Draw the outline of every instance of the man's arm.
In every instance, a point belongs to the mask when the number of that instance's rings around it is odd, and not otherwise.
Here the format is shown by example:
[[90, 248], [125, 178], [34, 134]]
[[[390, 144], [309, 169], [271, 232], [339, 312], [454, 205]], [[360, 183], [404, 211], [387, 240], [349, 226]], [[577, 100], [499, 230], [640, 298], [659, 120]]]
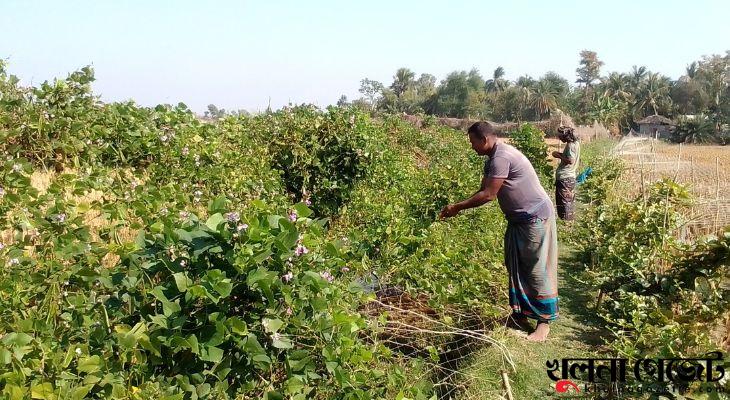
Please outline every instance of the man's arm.
[[564, 164], [569, 165], [574, 163], [573, 151], [569, 148], [571, 144], [567, 144], [565, 148], [569, 150], [568, 152], [569, 156], [564, 155], [564, 154], [557, 151], [554, 151], [552, 154], [554, 158], [557, 158], [561, 160]]
[[469, 198], [458, 203], [448, 205], [441, 211], [440, 216], [442, 218], [448, 218], [456, 215], [461, 211], [466, 209], [478, 207], [487, 203], [495, 199], [499, 190], [504, 182], [506, 178], [495, 178], [483, 177], [480, 190]]

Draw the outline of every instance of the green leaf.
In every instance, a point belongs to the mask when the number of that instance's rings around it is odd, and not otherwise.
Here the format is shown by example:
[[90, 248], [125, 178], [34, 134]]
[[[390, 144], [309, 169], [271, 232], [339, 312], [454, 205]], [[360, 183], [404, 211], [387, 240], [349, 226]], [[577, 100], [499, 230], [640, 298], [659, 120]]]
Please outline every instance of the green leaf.
[[101, 367], [101, 359], [97, 354], [92, 356], [86, 357], [81, 358], [78, 362], [77, 370], [80, 372], [92, 373], [100, 371]]
[[4, 348], [0, 348], [0, 365], [6, 365], [11, 363], [12, 359], [12, 353], [8, 350]]
[[227, 324], [230, 329], [234, 333], [241, 335], [248, 335], [248, 329], [246, 323], [237, 317], [232, 317], [227, 320]]
[[218, 213], [216, 213], [209, 217], [205, 224], [206, 226], [212, 230], [217, 231], [219, 225], [225, 222], [225, 218], [222, 214]]
[[210, 347], [206, 347], [204, 353], [200, 356], [201, 360], [211, 362], [218, 363], [222, 360], [224, 353], [222, 349], [212, 346], [208, 346]]
[[8, 400], [22, 400], [26, 398], [25, 395], [24, 388], [11, 384], [6, 384], [4, 389], [2, 393], [8, 396]]
[[173, 274], [176, 284], [177, 287], [180, 292], [186, 292], [188, 287], [192, 285], [193, 281], [189, 278], [187, 276], [185, 272], [180, 272]]
[[268, 223], [271, 228], [275, 229], [279, 227], [279, 220], [283, 219], [283, 217], [278, 215], [271, 215], [267, 217], [267, 219]]
[[86, 385], [73, 389], [71, 393], [71, 398], [75, 400], [81, 400], [85, 398], [94, 386], [93, 384], [91, 385]]
[[226, 211], [227, 198], [224, 196], [219, 196], [212, 200], [207, 210], [211, 213], [222, 213]]
[[273, 319], [265, 318], [262, 320], [262, 324], [265, 329], [268, 333], [274, 333], [278, 331], [284, 324], [284, 322], [278, 319]]
[[9, 347], [17, 346], [20, 347], [28, 345], [33, 339], [33, 337], [25, 333], [19, 332], [12, 332], [5, 335], [2, 340], [2, 343]]
[[289, 338], [282, 336], [272, 341], [272, 346], [276, 348], [283, 349], [289, 349], [294, 347], [293, 344]]
[[270, 391], [266, 393], [264, 397], [264, 400], [282, 400], [284, 399], [283, 395], [278, 392], [274, 391]]
[[31, 386], [31, 399], [55, 400], [57, 397], [54, 393], [54, 389], [52, 384], [48, 382]]
[[305, 203], [301, 202], [296, 204], [293, 207], [297, 213], [298, 217], [306, 218], [312, 215], [314, 213], [313, 212]]

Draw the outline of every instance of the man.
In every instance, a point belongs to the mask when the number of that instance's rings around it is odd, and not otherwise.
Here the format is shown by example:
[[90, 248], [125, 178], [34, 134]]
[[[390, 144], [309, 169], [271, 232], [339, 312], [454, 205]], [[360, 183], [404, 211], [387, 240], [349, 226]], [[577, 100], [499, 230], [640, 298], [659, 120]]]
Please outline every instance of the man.
[[576, 183], [576, 173], [580, 155], [580, 145], [574, 133], [574, 128], [567, 126], [562, 126], [558, 128], [558, 137], [566, 145], [562, 153], [555, 151], [552, 153], [553, 157], [559, 159], [560, 163], [556, 171], [556, 203], [557, 213], [560, 218], [567, 221], [574, 221], [574, 207]]
[[526, 338], [531, 341], [545, 341], [549, 332], [549, 322], [558, 316], [557, 269], [557, 240], [556, 225], [552, 203], [539, 181], [537, 174], [528, 159], [515, 148], [498, 140], [494, 127], [487, 122], [477, 122], [467, 130], [472, 149], [480, 155], [487, 155], [480, 190], [471, 197], [458, 203], [447, 205], [440, 213], [441, 218], [453, 217], [463, 210], [480, 206], [496, 198], [508, 222], [504, 240], [504, 257], [509, 276], [509, 300], [512, 311], [512, 317], [517, 326], [524, 329], [528, 318], [537, 320], [536, 329]]

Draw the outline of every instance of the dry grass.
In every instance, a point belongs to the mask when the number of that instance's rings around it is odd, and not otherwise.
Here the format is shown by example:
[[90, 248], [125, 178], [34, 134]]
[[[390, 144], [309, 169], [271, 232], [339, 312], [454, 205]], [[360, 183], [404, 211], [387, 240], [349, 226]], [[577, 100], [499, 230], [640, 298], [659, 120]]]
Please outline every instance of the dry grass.
[[616, 147], [615, 152], [627, 162], [633, 188], [638, 194], [652, 182], [664, 178], [669, 178], [688, 187], [696, 199], [686, 214], [687, 223], [682, 234], [683, 239], [690, 239], [697, 236], [716, 233], [722, 228], [730, 225], [730, 146], [680, 145], [667, 143], [644, 138], [623, 139]]
[[[100, 210], [100, 205], [112, 203], [120, 200], [99, 190], [92, 190], [82, 195], [75, 195], [69, 188], [63, 195], [64, 200], [75, 203], [79, 208], [89, 210], [83, 213], [83, 224], [89, 228], [93, 241], [111, 246], [132, 242], [140, 231], [126, 226], [117, 227], [113, 236], [108, 242], [101, 239], [101, 232], [110, 228], [113, 221], [106, 218]], [[46, 194], [53, 183], [61, 175], [74, 175], [78, 172], [69, 168], [62, 173], [58, 173], [52, 170], [44, 171], [34, 171], [30, 177], [31, 186], [37, 190], [40, 196]], [[0, 242], [5, 243], [15, 242], [16, 228], [9, 228], [0, 231]], [[110, 252], [102, 258], [101, 264], [106, 267], [111, 267], [118, 263], [120, 259], [117, 255]], [[34, 253], [34, 247], [29, 245], [26, 249], [26, 255], [32, 257]], [[128, 174], [130, 171], [118, 170], [117, 173], [121, 175]], [[22, 232], [26, 237], [28, 232]]]

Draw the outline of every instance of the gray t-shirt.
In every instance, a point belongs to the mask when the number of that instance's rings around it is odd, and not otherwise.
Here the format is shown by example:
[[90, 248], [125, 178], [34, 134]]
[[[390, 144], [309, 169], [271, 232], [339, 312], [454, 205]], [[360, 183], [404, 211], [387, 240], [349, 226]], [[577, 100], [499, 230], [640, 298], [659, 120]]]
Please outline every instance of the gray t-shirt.
[[574, 161], [570, 164], [567, 164], [561, 160], [559, 165], [556, 170], [556, 180], [571, 179], [575, 179], [577, 174], [577, 170], [580, 159], [580, 145], [578, 141], [567, 143], [562, 154], [566, 157], [570, 158]]
[[485, 160], [484, 169], [485, 176], [493, 178], [506, 178], [499, 191], [497, 197], [500, 207], [508, 221], [515, 222], [526, 222], [536, 218], [547, 219], [553, 215], [553, 209], [551, 200], [542, 186], [533, 167], [527, 158], [517, 149], [505, 143], [497, 143], [491, 155]]

